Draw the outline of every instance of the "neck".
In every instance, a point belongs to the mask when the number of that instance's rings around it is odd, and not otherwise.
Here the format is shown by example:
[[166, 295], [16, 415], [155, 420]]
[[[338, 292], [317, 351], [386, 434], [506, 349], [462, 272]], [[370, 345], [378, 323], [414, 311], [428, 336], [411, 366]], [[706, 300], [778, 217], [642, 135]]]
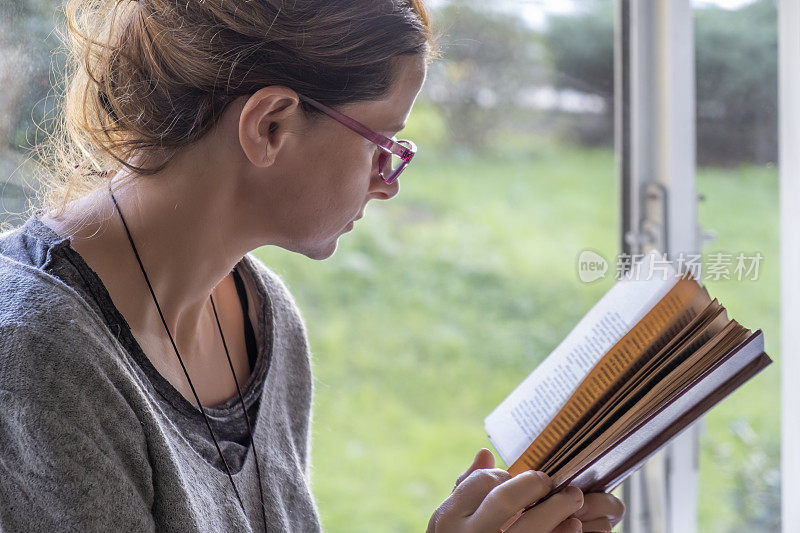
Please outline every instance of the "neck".
[[[120, 173], [113, 176], [109, 184], [126, 224], [170, 331], [179, 346], [196, 346], [209, 336], [209, 324], [215, 324], [209, 298], [213, 293], [218, 307], [215, 289], [247, 252], [257, 246], [245, 239], [234, 225], [236, 218], [223, 211], [237, 205], [235, 190], [213, 185], [219, 181], [189, 172], [179, 172], [149, 180]], [[104, 281], [118, 306], [132, 328], [163, 334], [163, 325], [122, 222], [106, 185], [94, 193], [71, 203], [65, 216], [58, 219], [41, 219], [60, 233], [73, 235], [72, 244]], [[90, 220], [72, 232], [76, 222], [82, 219]]]

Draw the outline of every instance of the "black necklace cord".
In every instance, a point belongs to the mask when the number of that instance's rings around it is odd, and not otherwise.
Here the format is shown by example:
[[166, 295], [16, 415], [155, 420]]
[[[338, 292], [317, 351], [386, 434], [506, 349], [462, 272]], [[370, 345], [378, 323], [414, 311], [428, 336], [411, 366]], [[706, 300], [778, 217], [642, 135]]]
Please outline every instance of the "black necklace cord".
[[[222, 452], [209, 420], [196, 392], [165, 319], [141, 260], [127, 225], [108, 182], [108, 190], [116, 210], [119, 215], [141, 270], [173, 347], [208, 428], [234, 490], [237, 498], [246, 516], [246, 511], [241, 497], [232, 476], [227, 462]], [[264, 523], [264, 531], [267, 531], [263, 492], [259, 464], [256, 452], [252, 429], [243, 398], [230, 356], [213, 300], [213, 296], [210, 295], [211, 304], [229, 363], [234, 379], [244, 413], [256, 463], [256, 471], [259, 484], [259, 490], [261, 501], [262, 518]]]
[[261, 480], [258, 456], [256, 453], [255, 442], [253, 436], [253, 431], [247, 410], [243, 398], [238, 380], [235, 373], [228, 349], [222, 330], [213, 299], [213, 296], [210, 296], [212, 307], [229, 364], [237, 389], [240, 398], [240, 402], [244, 413], [249, 435], [251, 439], [251, 444], [254, 456], [260, 496], [262, 511], [262, 517], [264, 522], [265, 530], [267, 532], [263, 492]]

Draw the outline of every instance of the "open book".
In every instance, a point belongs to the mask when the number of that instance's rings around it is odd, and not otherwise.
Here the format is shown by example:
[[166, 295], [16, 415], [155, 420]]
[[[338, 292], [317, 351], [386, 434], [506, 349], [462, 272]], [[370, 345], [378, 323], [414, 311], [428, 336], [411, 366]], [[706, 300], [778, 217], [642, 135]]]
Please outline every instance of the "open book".
[[[687, 272], [681, 276], [670, 262], [652, 252], [639, 261], [589, 311], [552, 353], [484, 420], [489, 439], [514, 476], [528, 469], [542, 470], [553, 478], [557, 490], [571, 483], [588, 492], [608, 492], [643, 464], [645, 460], [710, 408], [772, 362], [765, 352], [762, 331], [752, 332], [727, 316], [725, 309]], [[657, 260], [660, 270], [652, 268]]]

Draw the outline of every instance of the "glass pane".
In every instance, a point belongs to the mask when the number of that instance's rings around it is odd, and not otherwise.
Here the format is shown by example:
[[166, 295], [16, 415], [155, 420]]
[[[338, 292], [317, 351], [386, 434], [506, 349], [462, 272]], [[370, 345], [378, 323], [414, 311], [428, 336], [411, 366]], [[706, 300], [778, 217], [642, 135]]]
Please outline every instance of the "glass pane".
[[16, 0], [0, 3], [0, 110], [0, 229], [22, 222], [29, 197], [35, 184], [32, 180], [32, 164], [28, 157], [37, 135], [36, 124], [46, 128], [45, 118], [52, 110], [51, 81], [60, 77], [62, 69], [62, 56], [51, 57], [51, 53], [59, 44], [53, 30], [57, 20], [53, 3], [40, 0]]
[[[698, 191], [704, 199], [698, 206], [701, 228], [716, 232], [716, 239], [704, 245], [704, 281], [710, 290], [744, 326], [763, 329], [767, 353], [779, 363], [779, 290], [777, 130], [777, 11], [774, 0], [720, 0], [712, 2], [693, 2], [696, 52]], [[705, 416], [705, 429], [701, 442], [698, 532], [772, 532], [780, 530], [780, 372], [776, 363]], [[756, 266], [759, 272], [735, 271], [741, 255], [747, 267]]]
[[582, 250], [593, 250], [611, 261], [617, 246], [617, 195], [613, 147], [613, 2], [609, 1], [561, 2], [436, 2], [432, 18], [443, 31], [443, 57], [431, 66], [426, 86], [399, 137], [414, 140], [419, 152], [400, 178], [400, 194], [389, 202], [372, 202], [329, 260], [319, 263], [269, 247], [258, 254], [287, 280], [307, 319], [318, 384], [314, 414], [313, 481], [326, 531], [423, 531], [434, 509], [449, 495], [457, 476], [467, 469], [480, 447], [490, 448], [482, 421], [559, 342], [614, 281], [610, 277], [586, 284], [578, 278], [577, 261]]

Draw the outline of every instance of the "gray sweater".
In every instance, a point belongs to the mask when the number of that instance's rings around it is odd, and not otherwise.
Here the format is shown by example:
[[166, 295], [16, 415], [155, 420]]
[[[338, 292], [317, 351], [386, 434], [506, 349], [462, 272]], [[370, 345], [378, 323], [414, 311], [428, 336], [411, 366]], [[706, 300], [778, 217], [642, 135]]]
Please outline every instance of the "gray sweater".
[[[0, 234], [0, 531], [131, 531], [220, 532], [263, 531], [255, 464], [238, 395], [222, 406], [205, 408], [248, 513], [242, 511], [198, 407], [188, 401], [156, 371], [138, 345], [98, 276], [70, 245], [69, 237], [62, 238], [33, 216], [22, 226]], [[241, 276], [250, 276], [258, 290], [259, 323], [254, 325], [258, 354], [252, 375], [242, 390], [253, 428], [260, 466], [268, 531], [312, 532], [321, 530], [317, 509], [310, 490], [310, 425], [313, 382], [305, 325], [293, 299], [280, 278], [249, 252], [236, 267]]]

